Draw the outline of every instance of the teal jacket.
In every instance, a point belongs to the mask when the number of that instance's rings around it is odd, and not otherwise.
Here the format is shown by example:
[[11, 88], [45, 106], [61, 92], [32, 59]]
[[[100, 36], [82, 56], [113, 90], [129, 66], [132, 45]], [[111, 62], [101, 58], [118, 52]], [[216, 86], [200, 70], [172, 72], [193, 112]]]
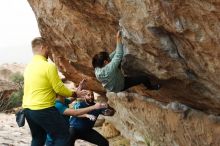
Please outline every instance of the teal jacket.
[[112, 54], [111, 52], [110, 57], [111, 61], [108, 64], [101, 68], [97, 67], [96, 69], [95, 67], [95, 73], [96, 77], [102, 84], [105, 89], [107, 89], [107, 91], [115, 92], [119, 92], [119, 91], [123, 90], [124, 86], [124, 77], [120, 68], [119, 67], [120, 64], [123, 57], [123, 46], [120, 42], [119, 45], [118, 43], [116, 49]]

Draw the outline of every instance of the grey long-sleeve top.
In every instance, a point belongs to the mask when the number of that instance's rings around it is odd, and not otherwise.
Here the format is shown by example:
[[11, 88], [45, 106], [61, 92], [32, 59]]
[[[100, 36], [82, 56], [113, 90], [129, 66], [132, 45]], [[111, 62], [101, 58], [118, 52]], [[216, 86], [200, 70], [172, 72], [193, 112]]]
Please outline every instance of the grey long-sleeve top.
[[109, 91], [114, 92], [118, 92], [122, 90], [123, 90], [124, 86], [124, 77], [121, 71], [118, 67], [120, 64], [123, 57], [123, 47], [122, 43], [118, 43], [116, 49], [110, 56], [111, 62], [104, 66], [105, 67], [99, 68], [100, 67], [95, 68], [95, 74], [97, 79], [102, 83], [103, 87]]

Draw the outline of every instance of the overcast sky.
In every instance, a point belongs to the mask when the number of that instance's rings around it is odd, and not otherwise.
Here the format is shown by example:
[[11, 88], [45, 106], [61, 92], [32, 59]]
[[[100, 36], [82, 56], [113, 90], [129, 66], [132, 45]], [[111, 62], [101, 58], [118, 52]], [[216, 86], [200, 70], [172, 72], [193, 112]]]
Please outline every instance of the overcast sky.
[[5, 63], [15, 63], [13, 62], [22, 63], [26, 63], [30, 60], [32, 56], [31, 47], [31, 40], [35, 37], [40, 36], [36, 20], [33, 12], [27, 1], [28, 0], [0, 0], [0, 64]]

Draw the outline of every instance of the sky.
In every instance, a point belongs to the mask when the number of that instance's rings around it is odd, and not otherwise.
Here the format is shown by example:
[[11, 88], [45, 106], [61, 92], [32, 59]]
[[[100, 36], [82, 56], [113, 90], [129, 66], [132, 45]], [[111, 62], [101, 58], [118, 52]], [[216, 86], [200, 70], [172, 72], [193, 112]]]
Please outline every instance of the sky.
[[33, 56], [31, 50], [31, 40], [35, 37], [36, 37], [40, 36], [35, 16], [27, 0], [0, 0], [0, 64], [7, 63], [19, 63], [26, 64], [31, 58]]

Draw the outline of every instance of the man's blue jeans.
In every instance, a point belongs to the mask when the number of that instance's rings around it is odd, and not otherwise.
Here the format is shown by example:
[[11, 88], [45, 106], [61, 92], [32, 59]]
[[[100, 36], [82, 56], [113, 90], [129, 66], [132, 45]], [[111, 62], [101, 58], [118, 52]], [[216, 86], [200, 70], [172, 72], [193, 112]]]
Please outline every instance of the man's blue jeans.
[[39, 110], [34, 110], [26, 109], [25, 112], [26, 119], [30, 128], [32, 136], [32, 139], [31, 146], [44, 146], [46, 139], [46, 137], [47, 133], [54, 137], [54, 146], [69, 146], [69, 129], [68, 125], [65, 120], [55, 107], [52, 107], [50, 108]]

